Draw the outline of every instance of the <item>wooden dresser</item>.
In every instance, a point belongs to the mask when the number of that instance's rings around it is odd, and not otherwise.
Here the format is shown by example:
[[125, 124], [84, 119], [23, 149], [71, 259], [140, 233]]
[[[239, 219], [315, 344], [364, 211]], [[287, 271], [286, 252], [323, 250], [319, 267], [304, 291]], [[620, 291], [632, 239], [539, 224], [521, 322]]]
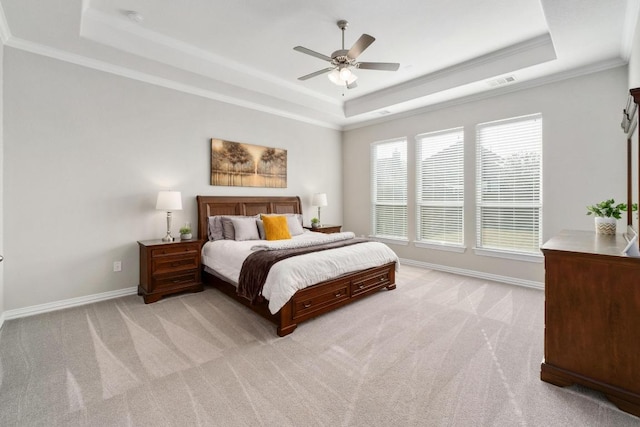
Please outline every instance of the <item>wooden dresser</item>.
[[203, 243], [199, 240], [194, 240], [167, 242], [160, 240], [138, 241], [140, 252], [140, 283], [138, 289], [138, 294], [143, 296], [145, 304], [155, 302], [165, 295], [186, 291], [203, 291], [203, 286], [201, 278], [200, 249]]
[[640, 258], [632, 258], [620, 255], [627, 243], [622, 235], [600, 235], [587, 231], [563, 231], [543, 245], [542, 250], [545, 256], [545, 329], [544, 358], [541, 368], [541, 380], [560, 386], [579, 384], [602, 392], [622, 410], [640, 417]]

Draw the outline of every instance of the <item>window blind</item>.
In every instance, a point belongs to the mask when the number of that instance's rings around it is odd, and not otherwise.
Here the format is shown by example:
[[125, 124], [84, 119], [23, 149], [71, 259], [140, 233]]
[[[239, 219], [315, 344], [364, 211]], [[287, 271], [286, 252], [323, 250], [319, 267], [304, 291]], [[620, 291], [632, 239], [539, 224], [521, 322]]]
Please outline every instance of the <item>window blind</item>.
[[417, 241], [429, 243], [463, 245], [464, 173], [464, 136], [463, 127], [424, 134], [416, 136], [416, 195]]
[[541, 242], [542, 218], [542, 114], [532, 115], [476, 125], [477, 167], [476, 193], [477, 197], [477, 247], [519, 253], [538, 253]]
[[405, 138], [373, 143], [371, 147], [372, 217], [372, 235], [384, 238], [407, 239], [407, 142]]

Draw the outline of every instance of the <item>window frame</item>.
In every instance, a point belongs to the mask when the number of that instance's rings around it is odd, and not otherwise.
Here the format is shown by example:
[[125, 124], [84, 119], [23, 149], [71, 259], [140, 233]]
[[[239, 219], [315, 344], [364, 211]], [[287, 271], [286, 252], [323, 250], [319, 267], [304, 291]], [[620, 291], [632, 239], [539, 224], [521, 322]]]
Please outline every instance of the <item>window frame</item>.
[[[464, 213], [465, 201], [464, 185], [465, 173], [465, 143], [464, 126], [422, 133], [415, 136], [415, 219], [416, 225], [414, 246], [418, 247], [456, 252], [465, 252], [465, 217]], [[424, 201], [424, 176], [423, 164], [428, 159], [423, 159], [425, 145], [430, 137], [434, 143], [446, 145], [431, 158], [436, 156], [460, 142], [461, 146], [455, 148], [454, 156], [448, 154], [439, 162], [434, 164], [434, 169], [452, 167], [451, 162], [458, 164], [459, 168], [456, 172], [456, 181], [455, 185], [460, 187], [457, 196], [452, 198], [447, 198], [446, 191], [433, 193], [434, 198], [441, 198], [445, 200]], [[456, 225], [459, 230], [459, 239], [455, 241], [447, 239], [432, 239], [424, 238], [421, 233], [422, 227], [422, 217], [421, 212], [423, 208], [446, 209], [452, 209], [459, 210], [459, 220]], [[447, 222], [435, 223], [447, 235]], [[426, 178], [433, 183], [440, 184], [443, 180], [436, 177]], [[445, 139], [451, 137], [451, 142]]]
[[[476, 246], [473, 251], [478, 255], [498, 257], [533, 262], [543, 262], [543, 256], [539, 249], [542, 243], [543, 227], [543, 117], [541, 113], [526, 115], [477, 124], [475, 128], [476, 132], [476, 180], [475, 184], [476, 212]], [[486, 164], [482, 150], [487, 148], [487, 142], [481, 136], [481, 131], [488, 128], [532, 121], [539, 121], [538, 128], [533, 130], [537, 135], [536, 147], [534, 151], [537, 155], [539, 164], [537, 178], [528, 184], [532, 187], [518, 193], [511, 193], [512, 198], [525, 198], [528, 190], [531, 194], [537, 194], [537, 199], [528, 201], [486, 201], [486, 192], [482, 191], [489, 186], [495, 189], [496, 183], [487, 183], [483, 175], [483, 160]], [[488, 216], [482, 210], [494, 209], [494, 215], [501, 216], [501, 209], [512, 209], [511, 216], [516, 218], [519, 210], [523, 212], [531, 210], [533, 216], [537, 217], [537, 222], [526, 223], [537, 231], [536, 239], [538, 249], [537, 251], [511, 247], [495, 245], [486, 245], [483, 241], [483, 225]], [[520, 150], [527, 150], [527, 142], [522, 137], [517, 143], [524, 146]], [[494, 140], [494, 145], [501, 145], [507, 137], [501, 137]], [[514, 172], [527, 173], [526, 167], [513, 169]], [[495, 192], [498, 197], [507, 193]], [[498, 234], [506, 228], [498, 227]], [[496, 180], [499, 184], [503, 182], [501, 177]], [[501, 160], [508, 157], [497, 157]], [[517, 241], [517, 236], [512, 238]]]
[[[396, 244], [408, 244], [408, 161], [407, 157], [408, 153], [408, 142], [406, 137], [400, 137], [374, 142], [370, 144], [370, 181], [371, 185], [370, 194], [370, 235], [368, 236], [378, 240]], [[388, 202], [380, 202], [378, 199], [378, 169], [377, 161], [379, 160], [378, 153], [378, 148], [383, 146], [401, 143], [404, 152], [399, 154], [404, 156], [404, 174], [398, 173], [395, 177], [404, 181], [404, 189], [401, 188], [401, 192], [404, 191], [404, 198], [403, 203], [399, 203], [395, 200]], [[404, 226], [404, 235], [396, 234], [377, 234], [377, 206], [395, 206], [404, 208]], [[393, 223], [390, 228], [394, 227]]]

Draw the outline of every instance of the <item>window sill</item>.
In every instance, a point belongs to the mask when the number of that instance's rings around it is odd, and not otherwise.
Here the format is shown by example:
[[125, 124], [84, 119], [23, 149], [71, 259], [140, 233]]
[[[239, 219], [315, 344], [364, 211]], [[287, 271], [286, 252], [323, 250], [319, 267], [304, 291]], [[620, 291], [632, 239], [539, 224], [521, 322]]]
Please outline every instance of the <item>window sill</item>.
[[381, 242], [388, 244], [393, 244], [398, 245], [407, 246], [409, 243], [408, 239], [402, 239], [386, 238], [373, 235], [369, 235], [368, 237], [373, 240]]
[[414, 241], [414, 246], [420, 248], [424, 248], [444, 251], [460, 253], [464, 253], [466, 250], [466, 246], [460, 245], [432, 243], [423, 242], [419, 241]]
[[473, 248], [475, 254], [481, 256], [486, 256], [493, 257], [510, 259], [515, 260], [536, 263], [542, 263], [544, 260], [544, 256], [541, 254], [533, 254], [523, 253], [504, 251], [493, 249], [477, 248]]

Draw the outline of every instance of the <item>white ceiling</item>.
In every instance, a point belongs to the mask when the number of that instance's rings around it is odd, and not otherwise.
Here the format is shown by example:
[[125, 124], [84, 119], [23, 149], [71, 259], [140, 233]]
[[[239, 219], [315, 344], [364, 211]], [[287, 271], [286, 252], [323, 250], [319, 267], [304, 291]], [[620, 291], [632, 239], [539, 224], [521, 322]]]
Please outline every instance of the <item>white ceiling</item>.
[[[7, 45], [203, 96], [338, 129], [351, 128], [412, 110], [466, 97], [493, 93], [626, 64], [640, 7], [640, 0], [481, 0], [432, 1], [332, 0], [313, 1], [295, 0], [0, 0], [4, 15], [0, 22], [0, 34]], [[333, 85], [324, 74], [302, 82], [296, 78], [327, 67], [329, 63], [293, 50], [297, 44], [329, 56], [341, 46], [341, 33], [335, 22], [344, 18], [350, 23], [345, 35], [345, 48], [349, 48], [364, 32], [377, 39], [358, 59], [363, 62], [400, 62], [398, 72], [357, 70], [358, 87], [350, 90]], [[510, 75], [516, 81], [496, 86], [488, 82]], [[139, 23], [128, 18], [126, 11], [137, 11], [144, 19]]]

